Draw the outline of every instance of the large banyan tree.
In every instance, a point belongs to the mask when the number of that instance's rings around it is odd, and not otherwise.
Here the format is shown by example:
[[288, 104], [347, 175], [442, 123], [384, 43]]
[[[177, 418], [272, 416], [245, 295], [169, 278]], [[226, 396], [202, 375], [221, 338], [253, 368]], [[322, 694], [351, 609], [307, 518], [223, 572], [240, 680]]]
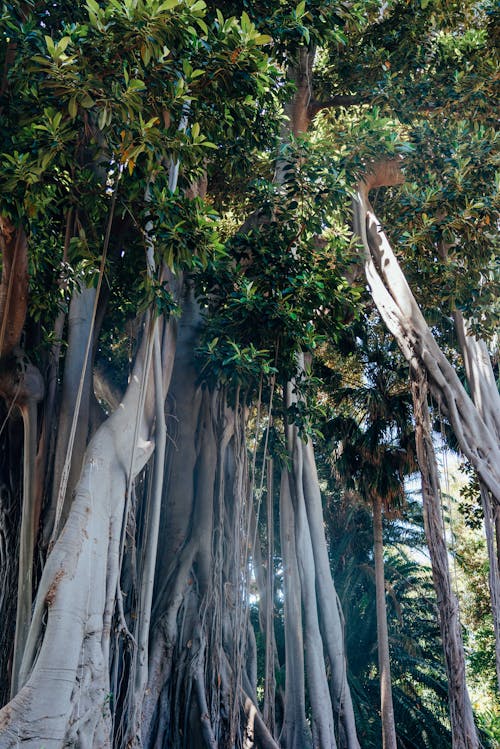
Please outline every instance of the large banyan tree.
[[[95, 0], [49, 3], [28, 0], [2, 4], [1, 166], [0, 405], [0, 572], [1, 578], [0, 747], [256, 747], [292, 749], [360, 748], [345, 648], [345, 622], [332, 577], [315, 452], [315, 412], [321, 380], [312, 376], [312, 355], [327, 341], [331, 347], [371, 298], [364, 288], [364, 268], [373, 300], [408, 361], [455, 431], [458, 445], [480, 477], [486, 515], [495, 517], [499, 496], [498, 395], [485, 342], [491, 329], [495, 268], [492, 262], [494, 138], [488, 92], [493, 56], [485, 54], [493, 21], [486, 6], [445, 9], [438, 3], [300, 3], [295, 9], [281, 2], [204, 4], [203, 0]], [[456, 314], [472, 397], [467, 393], [439, 338], [439, 323]], [[370, 203], [373, 189], [419, 295], [437, 312], [433, 335]], [[478, 746], [469, 705], [463, 700], [466, 729], [453, 722], [454, 746]], [[452, 292], [442, 293], [435, 275], [455, 278]]]

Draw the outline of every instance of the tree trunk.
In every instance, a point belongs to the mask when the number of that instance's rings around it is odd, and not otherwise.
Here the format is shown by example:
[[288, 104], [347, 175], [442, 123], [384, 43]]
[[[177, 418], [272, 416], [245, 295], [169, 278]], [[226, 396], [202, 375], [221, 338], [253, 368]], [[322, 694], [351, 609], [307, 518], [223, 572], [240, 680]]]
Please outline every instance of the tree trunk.
[[246, 410], [237, 393], [234, 408], [228, 408], [224, 389], [210, 390], [198, 377], [195, 355], [201, 319], [199, 307], [188, 285], [183, 298], [183, 313], [179, 325], [176, 354], [167, 406], [168, 438], [162, 514], [160, 553], [161, 563], [158, 568], [150, 645], [148, 683], [142, 715], [142, 744], [149, 749], [166, 745], [174, 749], [185, 746], [230, 747], [239, 743], [250, 746], [253, 736], [270, 749], [278, 748], [256, 707], [256, 660], [254, 635], [248, 612], [248, 570], [251, 528], [249, 521], [253, 498], [249, 494], [248, 467], [244, 434]]
[[[336, 746], [336, 740], [333, 729], [333, 723], [323, 724], [325, 710], [331, 711], [342, 730], [339, 740], [340, 745], [355, 749], [359, 747], [349, 686], [347, 682], [342, 616], [331, 573], [325, 536], [321, 496], [312, 443], [306, 443], [300, 438], [297, 426], [287, 426], [287, 441], [291, 464], [287, 483], [292, 499], [296, 538], [296, 551], [299, 562], [298, 568], [303, 606], [308, 618], [304, 619], [304, 636], [306, 640], [306, 660], [308, 684], [312, 708], [313, 741], [319, 734], [323, 743], [318, 746]], [[324, 689], [324, 677], [322, 661], [327, 654], [331, 672], [330, 694], [326, 697]], [[297, 399], [292, 383], [287, 387], [287, 406]], [[298, 370], [304, 371], [304, 355], [298, 356]], [[314, 639], [314, 646], [307, 647], [307, 636]], [[318, 725], [315, 732], [315, 719]]]
[[303, 457], [303, 475], [304, 493], [314, 555], [317, 593], [319, 604], [322, 635], [331, 670], [331, 689], [334, 714], [342, 730], [339, 740], [340, 747], [345, 746], [349, 749], [359, 749], [352, 699], [347, 677], [347, 667], [344, 638], [344, 621], [340, 601], [335, 588], [330, 566], [325, 531], [321, 494], [312, 441], [305, 443], [301, 441]]
[[[448, 361], [437, 344], [416, 302], [381, 226], [368, 200], [368, 192], [375, 183], [371, 180], [360, 185], [354, 205], [354, 229], [363, 242], [366, 275], [374, 301], [382, 317], [413, 369], [425, 371], [430, 391], [450, 421], [461, 449], [474, 467], [497, 503], [500, 503], [500, 448], [496, 436], [492, 433], [463, 387], [453, 367]], [[375, 184], [396, 184], [402, 180], [394, 175], [391, 182], [382, 168], [383, 177]]]
[[[91, 324], [93, 307], [95, 302], [96, 290], [92, 287], [75, 290], [71, 300], [68, 319], [68, 349], [65, 361], [61, 399], [61, 409], [59, 415], [52, 487], [52, 499], [46, 520], [46, 533], [53, 532], [57, 534], [58, 529], [53, 527], [56, 517], [58, 524], [66, 519], [71, 495], [80, 475], [84, 455], [88, 440], [90, 399], [92, 383], [92, 369], [90, 357], [84, 372], [85, 353], [89, 336], [92, 336]], [[70, 456], [67, 455], [72, 423], [77, 418], [76, 430]], [[80, 406], [77, 414], [75, 411], [81, 378], [83, 378], [83, 386]], [[68, 473], [64, 478], [65, 487], [61, 487], [65, 467]], [[58, 496], [63, 489], [62, 496]]]
[[[319, 627], [324, 655], [320, 655], [321, 649], [316, 642], [308, 651], [308, 683], [312, 701], [317, 698], [316, 713], [313, 706], [313, 741], [323, 741], [334, 746], [336, 741], [332, 721], [324, 715], [325, 709], [332, 710], [340, 730], [340, 745], [355, 749], [359, 747], [356, 731], [351, 695], [347, 680], [344, 643], [343, 620], [331, 573], [324, 529], [322, 505], [313, 447], [300, 439], [297, 428], [288, 429], [289, 454], [292, 466], [287, 483], [281, 487], [290, 492], [293, 499], [293, 518], [296, 528], [299, 557], [300, 591], [305, 609], [304, 636]], [[296, 88], [295, 95], [285, 109], [288, 120], [282, 131], [282, 140], [286, 143], [292, 134], [295, 138], [308, 130], [312, 114], [310, 105], [313, 99], [313, 69], [316, 47], [299, 47], [296, 59], [288, 68], [288, 77]], [[324, 692], [322, 659], [327, 655], [331, 671], [330, 693], [327, 700]], [[283, 183], [285, 176], [283, 159], [278, 159], [274, 179], [279, 184]], [[298, 368], [304, 370], [304, 355], [299, 355]], [[296, 719], [300, 724], [296, 736], [302, 733], [302, 717]], [[286, 565], [285, 570], [292, 572], [293, 566]], [[315, 622], [310, 605], [315, 607]], [[288, 385], [288, 398], [292, 391]], [[314, 584], [316, 596], [312, 597]]]
[[275, 733], [275, 711], [276, 689], [275, 669], [276, 649], [274, 626], [274, 496], [273, 474], [274, 470], [274, 463], [271, 458], [267, 460], [266, 503], [267, 533], [267, 561], [265, 593], [264, 597], [265, 605], [265, 638], [266, 642], [265, 651], [264, 703], [263, 708], [263, 718], [273, 737]]
[[22, 492], [22, 446], [23, 438], [22, 421], [18, 412], [7, 424], [7, 409], [4, 403], [0, 403], [0, 423], [5, 425], [0, 436], [0, 621], [2, 625], [0, 629], [0, 705], [5, 704], [9, 700], [11, 680], [14, 641], [16, 622], [16, 596], [18, 580], [18, 558], [19, 530], [21, 522]]
[[[464, 360], [467, 379], [474, 404], [491, 431], [500, 443], [500, 398], [490, 357], [484, 341], [478, 340], [469, 330], [461, 313], [457, 310], [454, 316], [456, 329]], [[493, 503], [487, 487], [480, 478], [480, 492], [489, 563], [489, 571], [488, 575], [495, 635], [495, 655], [497, 678], [497, 684], [500, 690], [500, 563], [499, 528], [500, 508]]]
[[[0, 748], [16, 747], [21, 740], [27, 748], [59, 749], [68, 743], [76, 747], [106, 747], [110, 745], [109, 683], [108, 664], [104, 656], [108, 652], [110, 632], [106, 617], [114, 599], [118, 571], [119, 543], [127, 481], [137, 475], [151, 454], [154, 445], [149, 438], [149, 418], [138, 410], [141, 400], [141, 381], [147, 382], [143, 346], [138, 356], [133, 375], [122, 405], [100, 428], [89, 446], [66, 524], [47, 560], [39, 586], [29, 633], [19, 676], [20, 691], [0, 712]], [[134, 441], [134, 424], [138, 418], [140, 425], [138, 445]]]
[[283, 725], [279, 743], [286, 749], [306, 749], [312, 746], [312, 737], [306, 719], [304, 647], [302, 625], [301, 590], [294, 526], [294, 512], [291, 498], [288, 472], [283, 471], [281, 478], [280, 501], [280, 523], [281, 551], [283, 563], [284, 593], [285, 657], [285, 697]]
[[37, 531], [37, 515], [35, 503], [35, 465], [37, 434], [37, 403], [31, 398], [26, 405], [21, 408], [23, 419], [24, 442], [23, 451], [23, 496], [21, 518], [16, 620], [16, 626], [11, 686], [11, 697], [17, 693], [19, 686], [19, 673], [30, 624], [33, 595], [33, 565]]
[[25, 320], [27, 310], [28, 288], [28, 263], [27, 240], [23, 227], [14, 227], [8, 218], [1, 216], [0, 221], [0, 248], [2, 259], [2, 272], [0, 282], [0, 359], [9, 356], [19, 344]]
[[[24, 443], [22, 451], [23, 458], [22, 475], [22, 498], [20, 520], [18, 565], [13, 565], [5, 559], [2, 566], [5, 570], [7, 585], [13, 568], [17, 566], [17, 601], [15, 623], [14, 648], [10, 665], [11, 675], [11, 694], [17, 690], [20, 665], [27, 637], [31, 612], [33, 589], [33, 562], [39, 510], [36, 505], [35, 486], [35, 474], [37, 435], [37, 405], [43, 396], [44, 385], [40, 374], [33, 365], [25, 361], [20, 345], [27, 309], [28, 285], [28, 251], [26, 235], [22, 226], [16, 227], [4, 216], [0, 221], [0, 244], [2, 267], [0, 286], [0, 395], [5, 398], [7, 410], [0, 428], [0, 434], [14, 422], [19, 412], [22, 417]], [[1, 498], [2, 505], [7, 504], [16, 493], [11, 480], [0, 478]], [[15, 536], [9, 532], [8, 525], [3, 522], [4, 542], [10, 546]], [[2, 444], [10, 444], [8, 432]], [[10, 642], [6, 649], [10, 656]]]
[[394, 717], [390, 663], [385, 588], [384, 561], [383, 556], [383, 536], [382, 503], [380, 496], [375, 495], [373, 499], [373, 525], [376, 597], [377, 633], [379, 676], [383, 749], [397, 749], [396, 732]]
[[458, 601], [452, 591], [442, 515], [440, 491], [437, 462], [432, 441], [430, 421], [427, 403], [427, 390], [424, 376], [413, 373], [412, 390], [416, 427], [416, 441], [417, 455], [421, 473], [425, 531], [431, 560], [434, 585], [436, 590], [441, 634], [448, 678], [448, 690], [453, 749], [478, 749], [479, 743], [470, 700], [466, 684], [465, 660], [459, 615]]
[[488, 578], [491, 600], [492, 613], [495, 636], [495, 659], [497, 679], [497, 686], [500, 691], [500, 578], [498, 562], [498, 536], [496, 535], [495, 510], [500, 509], [492, 506], [491, 499], [484, 485], [480, 485], [480, 491], [481, 503], [483, 511], [485, 533], [489, 564], [488, 574]]

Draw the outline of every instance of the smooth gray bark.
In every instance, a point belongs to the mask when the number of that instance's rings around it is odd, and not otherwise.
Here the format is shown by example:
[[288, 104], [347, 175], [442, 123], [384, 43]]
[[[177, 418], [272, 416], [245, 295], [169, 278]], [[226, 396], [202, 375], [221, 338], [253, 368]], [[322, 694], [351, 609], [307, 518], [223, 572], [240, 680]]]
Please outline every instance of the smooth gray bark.
[[[109, 691], [108, 664], [106, 658], [109, 635], [104, 626], [107, 598], [117, 587], [107, 580], [109, 568], [117, 569], [119, 534], [111, 533], [111, 528], [122, 523], [128, 471], [133, 453], [132, 478], [140, 471], [150, 456], [154, 447], [149, 438], [149, 419], [138, 411], [143, 373], [143, 348], [139, 354], [131, 381], [122, 404], [97, 432], [88, 448], [67, 521], [47, 561], [40, 583], [20, 674], [20, 691], [0, 712], [0, 748], [16, 747], [20, 741], [29, 749], [59, 749], [68, 743], [76, 747], [107, 747], [110, 740], [110, 715], [106, 708]], [[134, 445], [134, 423], [140, 419], [139, 443]]]
[[312, 739], [305, 713], [305, 672], [301, 598], [301, 585], [298, 570], [294, 513], [291, 496], [288, 472], [282, 470], [280, 493], [280, 532], [284, 582], [284, 619], [285, 641], [285, 682], [284, 713], [280, 744], [286, 749], [305, 749], [312, 746]]
[[380, 496], [376, 495], [373, 499], [373, 527], [375, 574], [376, 602], [378, 655], [382, 733], [383, 749], [396, 749], [397, 745], [393, 703], [387, 619], [383, 549], [383, 527], [382, 502]]
[[313, 446], [310, 440], [306, 443], [302, 442], [304, 493], [315, 564], [316, 584], [324, 648], [331, 666], [331, 689], [334, 712], [339, 718], [344, 730], [348, 749], [359, 749], [360, 744], [357, 735], [351, 693], [347, 679], [347, 666], [344, 643], [344, 623], [340, 602], [335, 587], [331, 571], [326, 540], [322, 503]]
[[19, 690], [19, 673], [30, 626], [33, 594], [33, 567], [37, 528], [37, 517], [35, 501], [35, 465], [37, 430], [37, 403], [31, 398], [26, 405], [22, 407], [24, 436], [23, 461], [23, 498], [21, 518], [17, 597], [16, 624], [10, 694], [12, 698]]
[[[89, 337], [92, 333], [92, 313], [95, 303], [96, 291], [94, 287], [84, 288], [74, 291], [71, 301], [68, 318], [68, 344], [64, 370], [61, 398], [61, 408], [59, 416], [52, 488], [52, 499], [46, 523], [52, 525], [56, 520], [64, 522], [67, 516], [69, 500], [80, 475], [88, 437], [90, 394], [92, 383], [92, 370], [90, 356], [84, 373], [84, 360]], [[64, 479], [67, 485], [63, 496], [59, 498], [64, 469], [67, 458], [72, 422], [77, 419], [76, 430], [71, 452], [68, 476]], [[75, 414], [78, 390], [83, 377], [83, 386], [79, 412]]]
[[263, 719], [273, 737], [275, 732], [275, 710], [276, 688], [275, 670], [276, 650], [274, 627], [274, 508], [274, 483], [273, 479], [274, 461], [270, 458], [267, 463], [266, 500], [267, 534], [267, 562], [265, 594], [263, 598], [265, 605], [265, 637], [266, 641], [265, 654], [265, 665]]

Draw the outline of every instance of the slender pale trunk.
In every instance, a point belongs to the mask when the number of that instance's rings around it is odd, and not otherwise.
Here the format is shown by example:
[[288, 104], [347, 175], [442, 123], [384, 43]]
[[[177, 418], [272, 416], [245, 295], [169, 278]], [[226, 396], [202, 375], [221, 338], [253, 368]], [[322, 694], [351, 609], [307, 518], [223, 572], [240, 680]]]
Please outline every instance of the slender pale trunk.
[[276, 648], [274, 630], [274, 514], [273, 501], [274, 497], [273, 474], [273, 460], [269, 459], [267, 463], [267, 492], [266, 496], [267, 512], [267, 565], [265, 607], [265, 635], [266, 639], [265, 658], [265, 673], [263, 719], [273, 736], [275, 733], [275, 696], [276, 691], [275, 668], [275, 660]]
[[476, 338], [469, 328], [460, 311], [456, 311], [454, 316], [456, 329], [464, 360], [467, 379], [470, 387], [472, 398], [485, 423], [493, 434], [500, 440], [500, 397], [488, 350], [484, 341]]
[[[476, 338], [469, 329], [461, 313], [457, 310], [454, 316], [456, 329], [464, 361], [467, 379], [473, 401], [486, 424], [500, 443], [500, 398], [490, 356], [484, 341]], [[480, 479], [480, 492], [489, 563], [489, 571], [488, 575], [495, 637], [495, 656], [498, 688], [500, 689], [500, 569], [499, 556], [500, 552], [499, 537], [500, 506], [494, 504], [485, 483]]]
[[[293, 505], [302, 600], [305, 613], [309, 616], [304, 621], [304, 634], [318, 632], [318, 642], [306, 648], [306, 664], [313, 716], [313, 730], [317, 719], [317, 729], [324, 745], [336, 746], [336, 738], [329, 724], [317, 717], [326, 709], [333, 710], [343, 730], [342, 741], [350, 749], [357, 749], [359, 745], [356, 733], [350, 690], [347, 681], [342, 616], [330, 569], [324, 526], [322, 502], [312, 443], [302, 441], [296, 426], [288, 426], [287, 431], [287, 440], [291, 463], [289, 482]], [[327, 700], [324, 691], [322, 662], [326, 654], [330, 663], [330, 693]], [[287, 389], [287, 405], [297, 399], [294, 386], [290, 383]], [[304, 355], [299, 355], [297, 363], [299, 371], [304, 371]]]
[[[64, 465], [66, 461], [70, 435], [73, 419], [77, 417], [77, 426], [71, 452], [70, 467], [65, 494], [61, 499], [63, 503], [60, 509], [62, 523], [66, 519], [68, 508], [68, 501], [80, 475], [88, 437], [90, 394], [92, 383], [92, 370], [90, 357], [84, 372], [84, 362], [87, 343], [91, 332], [92, 311], [95, 303], [96, 290], [92, 287], [75, 290], [70, 305], [68, 320], [68, 348], [65, 361], [61, 399], [62, 406], [59, 416], [52, 488], [52, 498], [46, 524], [52, 526], [56, 517], [56, 511]], [[83, 390], [78, 414], [75, 415], [77, 396], [81, 378], [83, 378]]]
[[373, 498], [373, 526], [376, 598], [377, 634], [381, 714], [383, 749], [397, 749], [396, 732], [394, 716], [390, 663], [387, 618], [383, 549], [383, 527], [382, 504], [381, 498], [376, 494]]
[[288, 472], [283, 469], [281, 477], [280, 498], [280, 537], [283, 566], [284, 590], [285, 669], [285, 688], [284, 713], [280, 743], [288, 749], [306, 749], [313, 746], [310, 730], [306, 720], [304, 647], [302, 624], [301, 592], [294, 525], [295, 521], [290, 489]]
[[15, 695], [19, 688], [19, 673], [30, 626], [33, 597], [33, 567], [37, 528], [37, 517], [35, 501], [35, 467], [37, 428], [37, 403], [31, 398], [22, 409], [24, 434], [23, 489], [23, 501], [21, 521], [16, 621], [16, 625], [11, 683], [11, 698]]
[[292, 461], [293, 469], [289, 477], [292, 500], [295, 516], [295, 530], [300, 581], [304, 614], [304, 643], [306, 655], [306, 674], [312, 715], [313, 745], [321, 749], [336, 749], [333, 715], [333, 711], [327, 677], [319, 617], [319, 607], [316, 592], [316, 571], [310, 530], [306, 512], [302, 478], [303, 463], [302, 456], [302, 443], [298, 436], [296, 427], [291, 427], [292, 437], [289, 443], [290, 454], [294, 456]]
[[497, 686], [500, 690], [500, 578], [498, 562], [498, 538], [496, 534], [495, 510], [500, 508], [493, 508], [489, 495], [484, 485], [480, 485], [480, 494], [484, 520], [484, 525], [488, 556], [489, 561], [488, 578], [491, 600], [491, 604], [495, 637], [495, 657], [497, 680]]
[[331, 671], [331, 689], [334, 714], [339, 719], [343, 732], [343, 738], [339, 742], [341, 746], [345, 743], [348, 749], [359, 749], [360, 745], [357, 736], [351, 693], [347, 678], [347, 667], [344, 638], [344, 620], [340, 601], [336, 591], [330, 565], [326, 537], [321, 494], [312, 440], [306, 443], [302, 442], [303, 476], [304, 494], [315, 563], [316, 585], [320, 614], [320, 621], [324, 647], [330, 663]]
[[448, 681], [449, 707], [453, 749], [476, 749], [480, 746], [476, 729], [470, 700], [466, 684], [465, 660], [459, 615], [458, 601], [452, 591], [441, 505], [440, 489], [437, 462], [432, 441], [430, 420], [427, 402], [427, 390], [424, 375], [413, 374], [412, 390], [416, 427], [416, 441], [417, 455], [421, 473], [425, 531], [431, 560], [434, 584], [437, 595], [440, 629], [442, 638]]

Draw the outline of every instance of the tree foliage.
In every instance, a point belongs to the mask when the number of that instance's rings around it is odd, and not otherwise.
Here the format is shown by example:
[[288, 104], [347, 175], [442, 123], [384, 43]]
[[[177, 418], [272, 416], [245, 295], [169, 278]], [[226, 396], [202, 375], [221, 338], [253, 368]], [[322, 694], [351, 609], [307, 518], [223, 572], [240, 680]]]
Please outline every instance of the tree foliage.
[[[490, 0], [462, 3], [437, 0], [355, 0], [349, 3], [227, 0], [79, 0], [1, 2], [0, 166], [0, 569], [2, 618], [9, 623], [0, 639], [0, 695], [6, 706], [0, 717], [0, 748], [20, 739], [28, 746], [251, 746], [292, 749], [377, 746], [374, 604], [366, 514], [357, 497], [404, 506], [404, 477], [415, 468], [407, 371], [382, 334], [373, 299], [387, 324], [375, 281], [378, 273], [392, 305], [408, 303], [398, 342], [413, 369], [428, 365], [430, 330], [462, 380], [471, 369], [452, 329], [454, 316], [493, 350], [499, 309], [497, 123], [494, 106], [498, 64], [498, 10]], [[449, 745], [450, 735], [444, 707], [445, 683], [427, 571], [399, 542], [410, 526], [394, 519], [386, 525], [390, 646], [398, 737], [403, 747]], [[428, 377], [463, 449], [484, 481], [494, 460], [477, 440], [469, 452], [449, 402], [469, 397]], [[406, 284], [391, 286], [391, 271], [398, 260], [415, 295], [408, 301]], [[78, 620], [66, 654], [55, 645], [73, 615]], [[495, 433], [469, 381], [475, 419]], [[44, 699], [67, 674], [52, 714]], [[320, 489], [342, 496], [326, 506], [327, 540]], [[366, 287], [367, 252], [374, 267]], [[345, 616], [337, 606], [332, 570]], [[425, 316], [416, 326], [416, 302]]]

